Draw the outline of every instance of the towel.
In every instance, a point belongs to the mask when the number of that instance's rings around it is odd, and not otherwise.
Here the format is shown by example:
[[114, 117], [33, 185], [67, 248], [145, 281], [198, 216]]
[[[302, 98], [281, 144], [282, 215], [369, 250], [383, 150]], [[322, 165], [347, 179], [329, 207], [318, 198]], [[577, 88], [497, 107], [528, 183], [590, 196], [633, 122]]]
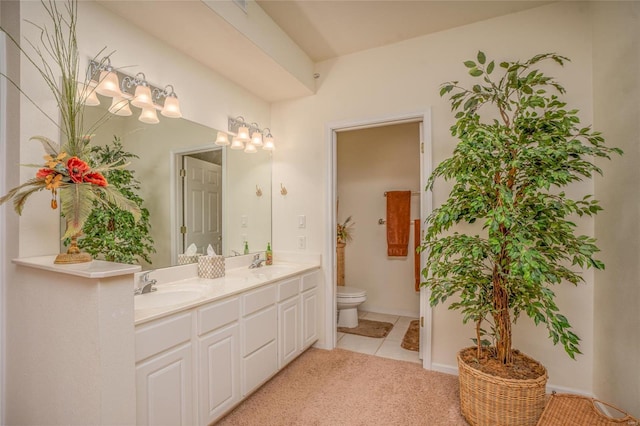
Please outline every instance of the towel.
[[408, 245], [410, 230], [410, 211], [411, 191], [389, 191], [387, 194], [387, 242], [388, 248], [387, 252], [388, 256], [408, 256]]
[[420, 246], [421, 234], [421, 228], [420, 219], [415, 219], [414, 222], [414, 267], [415, 283], [414, 288], [417, 293], [420, 289], [420, 284], [421, 280], [420, 269], [421, 264], [420, 259], [420, 253], [417, 252], [417, 248]]

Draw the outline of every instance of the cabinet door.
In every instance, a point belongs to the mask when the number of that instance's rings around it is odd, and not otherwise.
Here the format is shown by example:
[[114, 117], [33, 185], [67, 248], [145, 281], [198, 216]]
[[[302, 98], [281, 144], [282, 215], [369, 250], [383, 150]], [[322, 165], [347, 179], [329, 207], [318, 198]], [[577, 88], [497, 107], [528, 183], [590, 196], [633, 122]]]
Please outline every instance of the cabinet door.
[[211, 423], [233, 406], [240, 400], [240, 362], [239, 339], [239, 327], [237, 323], [233, 325], [200, 338], [199, 345], [199, 365], [200, 369], [198, 373], [199, 386], [199, 424], [203, 425]]
[[300, 333], [300, 324], [301, 320], [300, 313], [300, 298], [297, 296], [289, 300], [279, 304], [278, 309], [278, 342], [279, 346], [278, 357], [278, 368], [282, 368], [292, 360], [299, 354], [301, 348]]
[[138, 364], [136, 368], [137, 425], [194, 425], [192, 386], [192, 350], [191, 343], [184, 345], [150, 358], [146, 361]]
[[302, 333], [302, 348], [304, 349], [312, 345], [318, 338], [318, 331], [317, 310], [318, 304], [317, 289], [312, 289], [302, 293], [302, 327], [301, 325]]

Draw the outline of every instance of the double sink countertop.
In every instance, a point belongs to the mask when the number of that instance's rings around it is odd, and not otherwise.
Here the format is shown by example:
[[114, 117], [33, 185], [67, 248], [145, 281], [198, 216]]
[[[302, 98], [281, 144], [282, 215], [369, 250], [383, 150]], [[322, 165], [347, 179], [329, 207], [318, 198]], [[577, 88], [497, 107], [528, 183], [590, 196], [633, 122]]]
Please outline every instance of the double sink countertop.
[[[197, 277], [197, 264], [180, 266], [156, 271], [150, 271], [149, 279], [158, 279], [157, 290], [149, 293], [133, 296], [135, 309], [134, 318], [137, 325], [225, 298], [262, 286], [316, 269], [320, 267], [320, 262], [301, 263], [295, 262], [277, 262], [272, 265], [251, 269], [246, 266], [226, 270], [224, 277], [212, 279], [201, 278]], [[139, 277], [136, 277], [136, 287], [140, 284]], [[175, 275], [184, 277], [176, 279]]]

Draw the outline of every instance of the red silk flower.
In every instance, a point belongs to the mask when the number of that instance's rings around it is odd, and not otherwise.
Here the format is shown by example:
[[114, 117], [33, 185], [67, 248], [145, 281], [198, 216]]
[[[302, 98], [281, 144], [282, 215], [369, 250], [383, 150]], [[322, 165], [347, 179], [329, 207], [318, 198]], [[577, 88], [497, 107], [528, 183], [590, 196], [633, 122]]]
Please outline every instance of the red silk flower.
[[71, 180], [75, 183], [79, 183], [83, 182], [83, 180], [85, 173], [89, 172], [90, 169], [88, 165], [77, 157], [71, 157], [67, 162], [67, 167], [69, 174]]
[[84, 177], [84, 182], [87, 182], [98, 186], [105, 187], [108, 185], [108, 184], [105, 178], [101, 173], [95, 172], [90, 172], [92, 173], [87, 173]]
[[46, 177], [50, 175], [55, 173], [55, 171], [51, 169], [47, 168], [42, 168], [44, 169], [39, 169], [37, 173], [36, 174], [36, 178], [39, 179], [46, 179]]

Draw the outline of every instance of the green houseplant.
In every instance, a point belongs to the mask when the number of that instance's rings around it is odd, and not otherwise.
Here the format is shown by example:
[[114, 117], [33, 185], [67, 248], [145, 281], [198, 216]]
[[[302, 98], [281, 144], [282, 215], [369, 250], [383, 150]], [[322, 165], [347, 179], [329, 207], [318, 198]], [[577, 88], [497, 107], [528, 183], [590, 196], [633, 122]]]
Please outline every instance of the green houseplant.
[[[456, 120], [450, 132], [458, 140], [453, 156], [437, 165], [426, 187], [432, 189], [438, 177], [454, 181], [449, 198], [430, 215], [421, 249], [428, 251], [423, 286], [429, 287], [431, 305], [443, 303], [453, 295], [458, 297], [448, 308], [462, 311], [464, 324], [470, 321], [475, 324], [475, 347], [470, 352], [476, 368], [492, 361], [503, 367], [507, 378], [517, 352], [512, 349], [512, 325], [523, 312], [537, 324], [545, 325], [554, 344], [560, 343], [572, 359], [579, 353], [579, 337], [572, 332], [568, 319], [559, 312], [551, 286], [565, 282], [576, 285], [584, 280], [575, 268], [605, 268], [594, 256], [598, 249], [593, 238], [576, 234], [575, 216], [595, 215], [601, 208], [589, 194], [580, 199], [572, 199], [562, 188], [602, 171], [591, 161], [595, 157], [609, 158], [612, 153], [622, 154], [619, 149], [605, 146], [603, 137], [589, 127], [581, 127], [577, 109], [569, 109], [560, 97], [566, 91], [558, 82], [537, 69], [542, 62], [554, 62], [562, 66], [569, 59], [555, 54], [539, 54], [525, 61], [495, 63], [479, 52], [476, 59], [463, 62], [477, 82], [467, 89], [455, 81], [441, 85], [440, 96], [449, 96]], [[476, 222], [483, 228], [476, 236], [453, 231], [454, 224]], [[533, 420], [516, 419], [512, 423], [500, 421], [500, 413], [493, 424], [534, 424], [544, 405], [543, 389], [541, 406], [533, 410]], [[481, 423], [474, 413], [466, 412], [461, 381], [461, 400], [463, 413], [472, 424]], [[546, 372], [543, 368], [531, 376], [544, 374], [546, 383]], [[498, 77], [493, 74], [496, 69], [502, 69]]]
[[[107, 201], [108, 208], [104, 208], [103, 200], [93, 200], [93, 210], [83, 225], [83, 238], [78, 241], [78, 246], [94, 257], [101, 257], [108, 261], [133, 264], [142, 261], [152, 263], [149, 256], [156, 251], [153, 245], [154, 241], [150, 235], [149, 210], [143, 206], [144, 201], [137, 192], [140, 187], [140, 182], [136, 179], [134, 171], [127, 168], [117, 168], [105, 172], [105, 177], [113, 187], [117, 189], [124, 197], [135, 203], [140, 211], [140, 218], [136, 221], [131, 212], [121, 209], [116, 205]], [[132, 158], [139, 158], [135, 154], [125, 151], [119, 138], [115, 136], [113, 142], [108, 145], [92, 147], [92, 156], [96, 162], [103, 164], [128, 164]]]

